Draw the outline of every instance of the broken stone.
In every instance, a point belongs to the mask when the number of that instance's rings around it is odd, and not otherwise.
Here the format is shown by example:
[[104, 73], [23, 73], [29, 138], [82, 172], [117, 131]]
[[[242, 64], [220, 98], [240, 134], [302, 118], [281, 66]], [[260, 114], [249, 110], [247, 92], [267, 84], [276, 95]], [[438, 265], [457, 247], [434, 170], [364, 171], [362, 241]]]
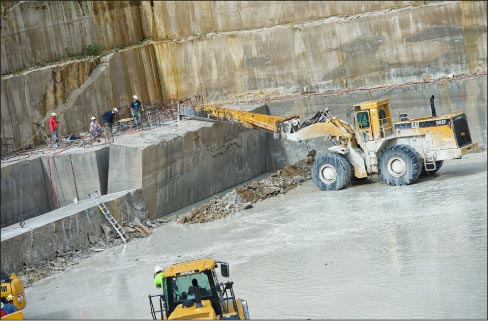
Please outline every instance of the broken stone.
[[132, 227], [123, 227], [124, 232], [127, 233], [133, 233], [137, 231]]
[[104, 233], [106, 238], [110, 237], [111, 228], [104, 223], [102, 223], [101, 226], [102, 230]]

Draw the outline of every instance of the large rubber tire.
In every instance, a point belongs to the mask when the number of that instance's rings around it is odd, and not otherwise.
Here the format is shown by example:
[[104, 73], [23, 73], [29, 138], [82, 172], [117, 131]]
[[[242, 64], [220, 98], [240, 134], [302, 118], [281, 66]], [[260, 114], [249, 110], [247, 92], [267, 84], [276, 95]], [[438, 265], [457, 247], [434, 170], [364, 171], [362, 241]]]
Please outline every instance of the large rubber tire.
[[415, 150], [405, 145], [394, 145], [394, 146], [387, 148], [383, 153], [380, 160], [380, 173], [382, 177], [388, 185], [394, 185], [398, 186], [411, 184], [417, 180], [421, 173], [423, 164], [420, 155]]
[[422, 166], [422, 171], [421, 175], [424, 176], [430, 176], [434, 174], [442, 167], [443, 163], [442, 159], [441, 161], [436, 161], [436, 169], [432, 171], [426, 171], [424, 166]]
[[336, 153], [327, 153], [316, 158], [312, 167], [312, 178], [314, 182], [320, 190], [340, 190], [350, 183], [353, 173], [353, 169], [348, 159], [341, 155]]

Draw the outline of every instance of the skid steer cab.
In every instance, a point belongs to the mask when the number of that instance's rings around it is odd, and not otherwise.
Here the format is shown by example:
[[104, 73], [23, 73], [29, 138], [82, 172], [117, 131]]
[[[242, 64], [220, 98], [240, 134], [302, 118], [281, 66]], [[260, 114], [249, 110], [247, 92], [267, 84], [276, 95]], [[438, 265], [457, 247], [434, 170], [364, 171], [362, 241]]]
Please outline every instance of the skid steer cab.
[[233, 282], [229, 281], [219, 283], [217, 276], [216, 269], [220, 269], [221, 276], [228, 278], [229, 274], [229, 267], [228, 263], [216, 261], [211, 258], [206, 258], [187, 262], [177, 263], [166, 268], [163, 273], [163, 293], [156, 295], [149, 295], [149, 299], [151, 314], [154, 320], [158, 319], [165, 320], [188, 320], [201, 319], [240, 320], [249, 319], [249, 312], [246, 300], [234, 297]]

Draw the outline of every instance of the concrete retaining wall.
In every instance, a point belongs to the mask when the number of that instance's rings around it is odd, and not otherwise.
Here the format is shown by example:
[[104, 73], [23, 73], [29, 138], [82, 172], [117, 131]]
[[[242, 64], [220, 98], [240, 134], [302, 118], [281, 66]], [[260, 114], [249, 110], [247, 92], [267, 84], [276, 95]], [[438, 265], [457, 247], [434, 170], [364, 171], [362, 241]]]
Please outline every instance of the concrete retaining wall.
[[[104, 235], [101, 224], [109, 224], [100, 211], [90, 199], [76, 205], [72, 205], [58, 209], [41, 216], [26, 221], [25, 227], [21, 228], [17, 225], [2, 229], [1, 242], [1, 250], [2, 254], [1, 269], [4, 273], [19, 271], [24, 265], [35, 266], [45, 260], [49, 260], [66, 251], [86, 248], [100, 240]], [[145, 207], [141, 207], [142, 199], [140, 191], [130, 191], [105, 196], [101, 198], [118, 222], [132, 222], [136, 216], [142, 220], [146, 218]]]

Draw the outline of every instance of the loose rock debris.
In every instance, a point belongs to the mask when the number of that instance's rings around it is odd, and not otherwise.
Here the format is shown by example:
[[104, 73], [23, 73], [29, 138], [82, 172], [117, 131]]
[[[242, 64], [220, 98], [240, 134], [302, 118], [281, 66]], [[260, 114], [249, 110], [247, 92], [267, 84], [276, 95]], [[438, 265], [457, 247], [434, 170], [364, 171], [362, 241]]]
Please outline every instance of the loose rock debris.
[[[203, 223], [217, 220], [242, 210], [252, 208], [254, 203], [289, 191], [311, 178], [311, 167], [314, 161], [315, 154], [313, 150], [307, 158], [276, 172], [267, 178], [260, 181], [255, 181], [242, 187], [235, 189], [220, 198], [217, 197], [197, 209], [192, 209], [190, 215], [181, 218], [176, 222], [184, 224]], [[16, 274], [23, 280], [24, 287], [29, 287], [35, 282], [54, 274], [68, 270], [71, 266], [79, 264], [82, 259], [90, 257], [94, 254], [123, 243], [119, 236], [109, 224], [102, 223], [103, 238], [97, 235], [87, 235], [91, 247], [78, 250], [70, 250], [57, 254], [56, 258], [42, 262], [36, 266], [26, 266]], [[132, 239], [146, 237], [151, 234], [151, 229], [156, 228], [172, 220], [160, 218], [152, 221], [147, 219], [142, 222], [136, 218], [134, 222], [122, 224], [125, 233]]]
[[193, 208], [189, 215], [179, 218], [177, 222], [181, 224], [188, 224], [203, 223], [217, 220], [242, 210], [253, 208], [252, 204], [276, 195], [285, 193], [311, 178], [311, 168], [314, 161], [315, 151], [311, 151], [306, 158], [292, 165], [290, 165], [278, 171], [269, 177], [260, 181], [255, 181], [240, 188], [232, 190], [221, 198], [217, 197], [197, 209]]
[[[70, 250], [63, 252], [58, 252], [56, 257], [42, 262], [36, 266], [29, 266], [25, 265], [23, 269], [16, 274], [20, 277], [25, 287], [29, 287], [35, 282], [54, 274], [68, 270], [71, 266], [79, 264], [82, 259], [87, 258], [98, 252], [102, 252], [109, 248], [123, 243], [118, 234], [108, 224], [102, 223], [101, 228], [104, 234], [103, 240], [97, 235], [89, 235], [88, 238], [91, 247], [77, 250]], [[133, 223], [123, 223], [123, 229], [130, 239], [141, 238], [145, 237], [151, 233], [150, 229], [158, 227], [171, 221], [171, 220], [159, 218], [153, 221], [146, 219], [143, 223], [136, 218]]]

